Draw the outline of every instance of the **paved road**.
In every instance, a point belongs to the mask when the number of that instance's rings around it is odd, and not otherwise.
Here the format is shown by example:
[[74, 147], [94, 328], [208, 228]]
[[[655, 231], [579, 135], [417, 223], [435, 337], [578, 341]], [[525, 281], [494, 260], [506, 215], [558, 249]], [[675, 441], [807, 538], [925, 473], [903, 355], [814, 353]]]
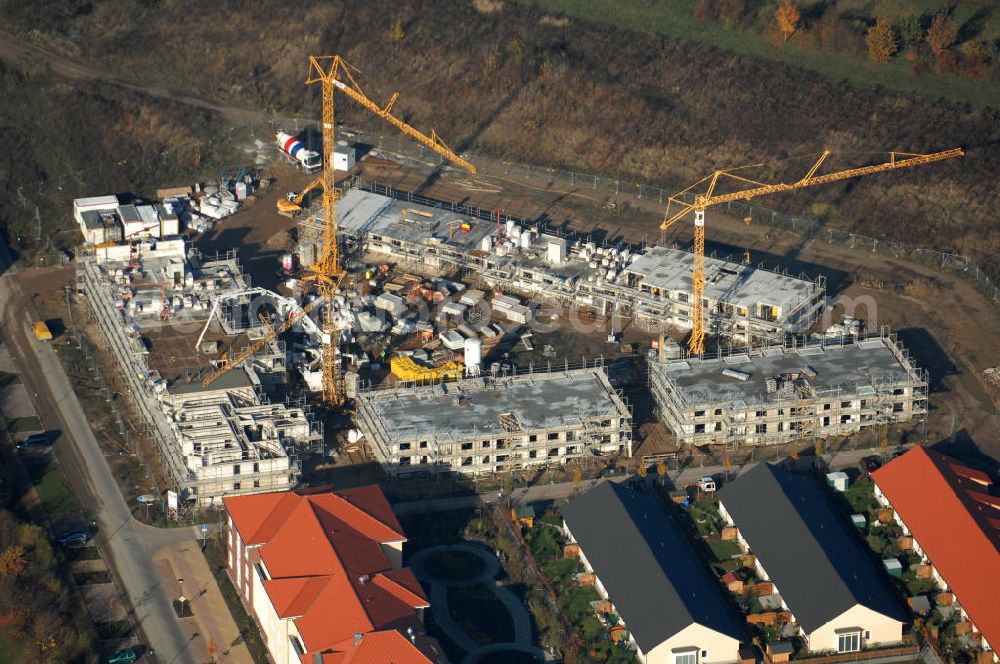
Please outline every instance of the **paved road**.
[[[467, 509], [493, 504], [501, 497], [495, 492], [484, 494], [397, 503], [393, 504], [394, 511], [399, 514]], [[510, 499], [514, 504], [523, 505], [536, 502], [566, 499], [578, 492], [583, 492], [603, 479], [583, 480], [579, 485], [570, 482], [533, 486], [514, 490]], [[719, 478], [727, 472], [722, 466], [706, 466], [685, 469], [668, 473], [668, 477], [672, 484], [679, 487], [696, 482], [699, 477], [709, 475]], [[839, 470], [855, 468], [862, 457], [878, 453], [870, 449], [857, 449], [824, 456], [824, 460], [831, 470]], [[739, 467], [730, 468], [729, 477], [734, 478], [744, 473], [754, 466], [753, 462]], [[805, 468], [816, 460], [812, 457], [802, 457], [797, 462], [800, 468]], [[629, 479], [632, 475], [618, 475], [607, 478], [613, 481], [620, 482]]]
[[[30, 304], [9, 267], [0, 278], [0, 321], [24, 382], [37, 397], [36, 406], [46, 428], [63, 432], [53, 445], [84, 508], [96, 516], [99, 528], [98, 543], [110, 558], [110, 562], [131, 603], [133, 621], [140, 625], [160, 661], [171, 664], [194, 663], [166, 592], [161, 586], [152, 561], [152, 553], [166, 542], [194, 538], [193, 530], [187, 528], [161, 532], [136, 522], [123, 498], [75, 393], [51, 345], [35, 342], [31, 332]], [[11, 265], [5, 247], [0, 247], [0, 269]]]

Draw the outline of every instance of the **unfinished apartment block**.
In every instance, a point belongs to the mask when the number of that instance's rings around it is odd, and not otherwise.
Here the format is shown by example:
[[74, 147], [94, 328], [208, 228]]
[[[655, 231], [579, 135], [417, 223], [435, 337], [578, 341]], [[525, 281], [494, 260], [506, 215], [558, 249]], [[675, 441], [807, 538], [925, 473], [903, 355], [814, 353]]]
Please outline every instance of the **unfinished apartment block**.
[[[425, 206], [358, 189], [349, 189], [338, 202], [338, 230], [347, 252], [373, 253], [388, 257], [394, 261], [436, 269], [459, 269], [472, 271], [493, 288], [520, 293], [536, 299], [631, 318], [647, 329], [662, 332], [669, 328], [691, 329], [691, 293], [693, 256], [690, 252], [659, 246], [637, 250], [623, 245], [601, 246], [584, 238], [572, 240], [549, 233], [523, 221], [507, 220], [505, 224], [471, 217], [445, 207]], [[705, 313], [707, 329], [742, 342], [752, 339], [783, 339], [786, 334], [804, 333], [823, 312], [825, 280], [792, 276], [709, 256], [705, 260]], [[300, 237], [321, 237], [316, 216], [301, 221]], [[305, 262], [314, 254], [315, 246], [302, 245], [299, 250]]]
[[710, 359], [665, 360], [651, 359], [649, 381], [662, 420], [683, 444], [770, 445], [808, 436], [848, 435], [867, 427], [921, 418], [927, 411], [927, 378], [925, 372], [917, 368], [892, 335], [884, 335], [852, 342], [839, 340], [799, 343]]
[[453, 472], [476, 475], [550, 464], [606, 454], [632, 454], [632, 428], [630, 410], [600, 365], [547, 373], [527, 373], [515, 376], [483, 376], [445, 384], [361, 391], [357, 399], [358, 422], [380, 464], [390, 473]]
[[310, 424], [301, 408], [263, 402], [245, 370], [234, 370], [206, 389], [199, 383], [180, 383], [161, 396], [163, 410], [187, 468], [193, 476], [200, 496], [219, 496], [285, 490], [294, 487], [298, 473], [297, 461], [285, 451], [297, 441], [308, 440], [311, 434]]
[[298, 455], [322, 442], [321, 424], [312, 422], [304, 405], [269, 402], [267, 386], [283, 383], [287, 355], [281, 345], [273, 341], [244, 366], [231, 370], [206, 387], [201, 383], [221, 357], [262, 335], [260, 328], [248, 328], [246, 306], [249, 290], [235, 255], [205, 257], [194, 251], [186, 253], [182, 240], [147, 243], [133, 254], [128, 246], [108, 248], [123, 255], [110, 255], [103, 249], [77, 260], [77, 290], [90, 307], [90, 314], [103, 333], [114, 356], [130, 397], [170, 476], [168, 487], [177, 491], [181, 499], [204, 505], [219, 502], [224, 495], [293, 489], [299, 474]]

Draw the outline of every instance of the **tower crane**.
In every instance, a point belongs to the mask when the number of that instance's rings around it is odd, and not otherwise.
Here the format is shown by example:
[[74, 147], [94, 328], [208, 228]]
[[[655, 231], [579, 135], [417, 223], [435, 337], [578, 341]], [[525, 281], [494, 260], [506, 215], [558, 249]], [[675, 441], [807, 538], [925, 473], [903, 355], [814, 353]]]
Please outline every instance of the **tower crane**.
[[[298, 311], [293, 311], [285, 322], [271, 329], [265, 326], [265, 335], [232, 358], [220, 364], [216, 371], [204, 379], [203, 386], [207, 386], [229, 371], [239, 366], [263, 348], [273, 339], [288, 330], [323, 301], [327, 302], [322, 323], [322, 396], [325, 403], [339, 406], [343, 401], [340, 373], [336, 361], [336, 332], [330, 302], [345, 274], [341, 268], [337, 242], [336, 202], [339, 196], [335, 186], [333, 159], [335, 138], [334, 92], [339, 91], [404, 133], [456, 165], [472, 173], [476, 173], [476, 167], [452, 151], [433, 129], [429, 137], [392, 115], [391, 110], [399, 94], [393, 94], [386, 106], [379, 106], [365, 94], [350, 72], [358, 70], [338, 55], [330, 56], [310, 56], [306, 85], [320, 83], [322, 91], [322, 111], [323, 169], [322, 175], [306, 187], [291, 203], [298, 206], [308, 191], [318, 186], [322, 186], [323, 218], [323, 247], [321, 255], [307, 268], [313, 273], [305, 279], [317, 282], [320, 296]], [[313, 243], [315, 238], [310, 236], [306, 242]], [[284, 207], [279, 200], [278, 207], [282, 212]]]
[[335, 133], [334, 92], [340, 92], [412, 138], [425, 145], [446, 159], [472, 173], [476, 172], [476, 167], [453, 152], [433, 130], [429, 137], [391, 114], [391, 110], [398, 97], [398, 93], [393, 94], [386, 106], [379, 106], [365, 94], [352, 75], [352, 71], [359, 71], [338, 55], [328, 56], [310, 56], [306, 85], [321, 83], [322, 104], [323, 173], [320, 179], [323, 187], [323, 237], [322, 254], [309, 268], [313, 274], [311, 278], [317, 282], [322, 300], [328, 301], [324, 311], [322, 330], [322, 396], [325, 403], [339, 406], [343, 401], [340, 372], [336, 359], [336, 338], [331, 301], [344, 275], [337, 246], [336, 190], [333, 163]]
[[[801, 180], [789, 183], [768, 183], [760, 182], [732, 173], [738, 169], [719, 170], [686, 188], [669, 198], [663, 221], [660, 226], [661, 231], [665, 231], [690, 212], [694, 211], [694, 262], [692, 284], [692, 331], [687, 345], [691, 355], [701, 355], [704, 349], [704, 274], [705, 210], [711, 206], [734, 201], [746, 201], [757, 197], [825, 184], [851, 178], [940, 161], [962, 156], [964, 152], [960, 147], [945, 151], [927, 154], [890, 152], [887, 162], [820, 175], [816, 174], [831, 152], [826, 149]], [[717, 194], [716, 187], [723, 178], [738, 182], [743, 188], [732, 192]], [[694, 201], [689, 203], [683, 200], [684, 195], [703, 185], [704, 190], [694, 193]], [[672, 205], [680, 208], [672, 212]]]
[[241, 365], [262, 349], [272, 340], [292, 327], [311, 311], [320, 304], [322, 298], [317, 298], [298, 310], [293, 310], [285, 321], [276, 327], [271, 327], [262, 316], [261, 321], [264, 326], [265, 334], [259, 339], [243, 349], [240, 353], [233, 357], [220, 362], [219, 367], [202, 381], [202, 386], [207, 387], [231, 370]]

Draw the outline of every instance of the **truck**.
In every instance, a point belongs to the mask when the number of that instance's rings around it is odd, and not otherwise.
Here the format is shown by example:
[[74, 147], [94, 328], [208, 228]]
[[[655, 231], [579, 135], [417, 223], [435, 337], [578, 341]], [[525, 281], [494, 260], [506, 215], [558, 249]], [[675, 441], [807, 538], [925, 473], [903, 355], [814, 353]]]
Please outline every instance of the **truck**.
[[305, 149], [304, 145], [297, 139], [293, 136], [283, 131], [276, 132], [276, 140], [283, 153], [292, 160], [306, 173], [312, 173], [318, 171], [322, 166], [322, 160], [320, 154], [314, 151]]
[[52, 341], [53, 336], [47, 325], [43, 320], [34, 324], [33, 329], [34, 335], [38, 341]]

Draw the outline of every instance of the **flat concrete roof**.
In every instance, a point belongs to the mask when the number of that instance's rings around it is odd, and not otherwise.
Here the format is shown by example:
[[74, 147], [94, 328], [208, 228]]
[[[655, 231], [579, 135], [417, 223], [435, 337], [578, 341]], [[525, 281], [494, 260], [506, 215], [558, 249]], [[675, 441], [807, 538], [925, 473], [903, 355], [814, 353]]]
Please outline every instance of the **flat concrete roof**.
[[[802, 376], [818, 394], [839, 387], [864, 391], [871, 388], [875, 382], [892, 384], [912, 381], [911, 375], [890, 346], [891, 342], [887, 338], [876, 337], [845, 345], [831, 345], [811, 344], [803, 348], [789, 349], [778, 347], [767, 348], [752, 357], [744, 354], [705, 360], [694, 359], [670, 361], [663, 364], [650, 362], [650, 370], [666, 376], [676, 387], [689, 405], [740, 402], [748, 404], [758, 400], [781, 401], [790, 397], [781, 393], [768, 395], [766, 380], [786, 373], [814, 371], [816, 376]], [[750, 378], [744, 381], [724, 375], [725, 368], [751, 374]]]
[[[439, 209], [398, 200], [357, 189], [350, 189], [337, 202], [338, 230], [353, 235], [374, 233], [417, 245], [446, 245], [467, 251], [479, 249], [483, 237], [495, 233], [496, 224], [452, 212], [443, 208]], [[459, 230], [461, 223], [469, 223], [472, 228], [467, 233]], [[430, 217], [413, 213], [403, 215], [406, 209], [418, 210]], [[314, 218], [312, 223], [320, 223], [319, 218]]]
[[590, 368], [497, 379], [485, 378], [471, 379], [440, 385], [370, 391], [359, 395], [374, 411], [393, 440], [435, 439], [445, 443], [449, 434], [456, 440], [481, 436], [496, 436], [506, 431], [500, 420], [501, 414], [514, 413], [522, 431], [579, 427], [583, 418], [631, 416], [624, 404], [614, 391], [602, 369]]
[[[783, 307], [786, 311], [821, 288], [815, 282], [798, 277], [770, 272], [747, 265], [705, 256], [705, 297], [715, 301], [721, 301], [738, 306], [751, 307], [759, 303]], [[627, 272], [642, 276], [642, 283], [660, 289], [691, 292], [694, 257], [692, 253], [676, 249], [656, 246], [649, 249], [626, 268]]]

